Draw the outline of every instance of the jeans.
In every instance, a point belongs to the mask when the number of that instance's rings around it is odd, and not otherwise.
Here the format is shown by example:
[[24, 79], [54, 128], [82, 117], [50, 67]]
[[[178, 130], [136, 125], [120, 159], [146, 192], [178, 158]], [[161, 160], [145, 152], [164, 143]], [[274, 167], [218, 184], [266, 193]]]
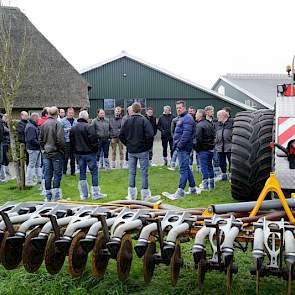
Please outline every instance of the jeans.
[[90, 154], [84, 155], [79, 155], [78, 157], [80, 173], [80, 181], [82, 180], [86, 180], [86, 174], [87, 166], [89, 169], [91, 174], [92, 180], [92, 185], [93, 187], [97, 187], [98, 185], [98, 169], [96, 161], [96, 154], [94, 153]]
[[202, 177], [203, 180], [212, 179], [214, 179], [214, 174], [213, 165], [212, 160], [213, 162], [213, 152], [211, 151], [201, 151], [197, 153], [200, 160], [201, 167]]
[[177, 150], [174, 150], [174, 151], [171, 158], [171, 165], [170, 163], [171, 167], [175, 167], [176, 166], [177, 156]]
[[63, 173], [66, 174], [67, 172], [68, 161], [70, 160], [70, 163], [71, 175], [75, 175], [75, 156], [72, 148], [70, 142], [66, 142], [65, 147], [64, 165], [63, 169]]
[[104, 159], [108, 159], [109, 155], [109, 151], [110, 141], [109, 139], [103, 139], [99, 142], [99, 146], [97, 154], [97, 161], [99, 161], [100, 156], [102, 150], [104, 157]]
[[41, 158], [41, 151], [39, 150], [27, 150], [29, 157], [29, 163], [27, 169], [27, 180], [26, 178], [27, 184], [32, 184], [33, 180], [33, 175], [36, 174], [37, 179], [38, 183], [41, 183], [42, 181], [42, 177]]
[[51, 158], [43, 157], [44, 171], [45, 184], [45, 188], [47, 191], [51, 190], [52, 186], [52, 177], [53, 179], [53, 188], [60, 188], [61, 178], [62, 180], [63, 164], [63, 155], [59, 154]]
[[167, 158], [168, 154], [167, 152], [168, 146], [169, 143], [170, 151], [170, 157], [172, 157], [173, 151], [172, 152], [173, 146], [173, 139], [172, 137], [168, 138], [166, 137], [162, 137], [161, 140], [162, 141], [163, 155], [164, 158]]
[[130, 187], [134, 188], [135, 186], [136, 172], [137, 166], [137, 162], [138, 160], [140, 164], [141, 174], [141, 179], [142, 189], [148, 189], [148, 177], [149, 157], [149, 153], [147, 150], [146, 152], [136, 153], [128, 153], [129, 175], [129, 187]]
[[112, 161], [114, 162], [116, 161], [117, 147], [118, 145], [120, 160], [122, 162], [124, 158], [123, 151], [123, 145], [121, 141], [120, 142], [119, 138], [113, 138], [111, 139], [112, 155]]
[[179, 151], [178, 149], [177, 154], [177, 155], [179, 163], [180, 178], [179, 181], [179, 188], [183, 189], [184, 190], [187, 182], [188, 180], [189, 186], [190, 187], [195, 187], [195, 182], [193, 174], [189, 167], [190, 153], [191, 152], [183, 151]]
[[229, 166], [229, 170], [230, 168], [230, 164], [231, 152], [218, 152], [219, 163], [222, 173], [226, 173], [227, 171], [227, 164], [226, 160], [228, 160]]

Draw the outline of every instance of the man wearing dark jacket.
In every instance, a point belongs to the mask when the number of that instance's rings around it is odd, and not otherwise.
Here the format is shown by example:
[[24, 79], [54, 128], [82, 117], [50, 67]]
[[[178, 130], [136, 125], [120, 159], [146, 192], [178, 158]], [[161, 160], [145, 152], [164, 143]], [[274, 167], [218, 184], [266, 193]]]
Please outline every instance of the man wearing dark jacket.
[[[62, 177], [63, 169], [63, 161], [65, 149], [65, 145], [64, 132], [63, 126], [61, 122], [57, 120], [58, 114], [58, 108], [54, 106], [54, 107], [49, 108], [48, 115], [48, 120], [41, 126], [39, 139], [43, 157], [44, 172], [46, 195], [46, 200], [50, 202], [53, 198], [56, 201], [61, 198], [61, 192], [60, 185]], [[53, 190], [52, 187], [52, 178], [53, 180]]]
[[229, 116], [226, 110], [221, 110], [217, 112], [218, 123], [215, 123], [216, 136], [215, 143], [215, 149], [218, 154], [219, 162], [220, 167], [222, 172], [221, 180], [225, 181], [228, 179], [227, 174], [227, 162], [225, 161], [228, 161], [230, 167], [231, 151], [231, 145], [233, 126], [233, 120], [230, 120]]
[[109, 161], [108, 157], [109, 157], [110, 134], [110, 125], [109, 120], [105, 118], [105, 111], [102, 109], [98, 109], [97, 112], [97, 117], [92, 121], [92, 125], [93, 125], [95, 129], [99, 139], [99, 144], [97, 156], [97, 160], [99, 163], [100, 159], [101, 151], [103, 154], [103, 158], [106, 170], [110, 168]]
[[39, 139], [39, 130], [37, 124], [39, 117], [38, 113], [32, 113], [31, 117], [29, 121], [26, 125], [25, 132], [25, 137], [26, 147], [29, 157], [29, 163], [27, 167], [26, 184], [28, 186], [33, 186], [33, 175], [35, 174], [37, 178], [38, 184], [41, 184], [42, 180], [41, 156], [41, 153]]
[[124, 158], [123, 149], [123, 145], [119, 139], [119, 136], [122, 124], [122, 111], [121, 107], [116, 107], [114, 112], [114, 116], [110, 121], [110, 135], [111, 139], [112, 155], [112, 162], [111, 164], [112, 168], [116, 168], [116, 161], [117, 147], [118, 145], [120, 160], [120, 168], [123, 168], [123, 162]]
[[175, 117], [171, 114], [171, 107], [169, 106], [164, 106], [163, 110], [163, 115], [159, 118], [158, 125], [159, 126], [157, 126], [161, 133], [161, 138], [163, 151], [163, 155], [164, 165], [168, 165], [167, 153], [168, 145], [169, 143], [170, 151], [170, 156], [172, 159], [173, 149], [173, 137], [171, 131], [171, 125], [172, 121]]
[[190, 154], [192, 150], [193, 144], [193, 136], [195, 132], [195, 123], [191, 115], [188, 114], [186, 110], [185, 103], [182, 101], [178, 101], [176, 104], [177, 115], [179, 116], [179, 120], [177, 122], [173, 138], [173, 148], [177, 151], [177, 155], [179, 163], [180, 176], [178, 190], [172, 195], [164, 193], [164, 195], [171, 199], [178, 199], [182, 198], [186, 194], [184, 190], [187, 182], [189, 183], [189, 194], [197, 194], [198, 192], [195, 183], [194, 177], [192, 172], [189, 167]]
[[212, 119], [210, 113], [211, 115], [212, 110], [207, 107], [207, 112], [205, 107], [205, 115], [204, 113], [205, 118], [199, 122], [196, 126], [196, 143], [195, 148], [199, 158], [201, 166], [202, 178], [202, 186], [203, 190], [213, 190], [215, 186], [214, 181], [214, 173], [212, 161], [213, 161], [213, 157], [215, 142], [215, 131]]
[[92, 179], [92, 184], [91, 191], [93, 199], [99, 199], [105, 196], [105, 195], [101, 193], [98, 184], [98, 169], [96, 161], [96, 156], [98, 148], [98, 137], [96, 132], [94, 126], [89, 124], [88, 121], [89, 117], [88, 112], [84, 110], [79, 113], [79, 118], [76, 125], [71, 128], [70, 133], [70, 140], [71, 146], [79, 160], [80, 178], [79, 186], [80, 190], [80, 197], [83, 201], [88, 198], [88, 187], [86, 175], [87, 166], [90, 171]]
[[25, 129], [28, 122], [28, 117], [29, 117], [27, 112], [26, 111], [22, 111], [20, 115], [21, 120], [17, 123], [16, 128], [17, 135], [19, 143], [21, 143], [25, 144]]
[[[153, 116], [153, 110], [150, 106], [146, 111], [145, 118], [151, 123], [154, 133], [153, 142], [156, 135], [157, 131], [157, 126], [156, 117]], [[149, 160], [150, 166], [152, 166], [153, 150], [153, 144], [152, 142], [152, 146], [150, 150], [149, 151]]]
[[145, 201], [151, 198], [151, 191], [149, 190], [148, 177], [149, 155], [148, 151], [151, 149], [154, 133], [152, 126], [149, 121], [140, 114], [141, 110], [141, 105], [138, 103], [133, 103], [132, 108], [132, 114], [126, 121], [122, 127], [120, 133], [119, 137], [122, 143], [126, 146], [128, 151], [129, 167], [129, 176], [128, 199], [135, 200], [137, 196], [137, 190], [135, 184], [137, 162], [140, 162], [142, 188], [141, 191], [141, 198]]

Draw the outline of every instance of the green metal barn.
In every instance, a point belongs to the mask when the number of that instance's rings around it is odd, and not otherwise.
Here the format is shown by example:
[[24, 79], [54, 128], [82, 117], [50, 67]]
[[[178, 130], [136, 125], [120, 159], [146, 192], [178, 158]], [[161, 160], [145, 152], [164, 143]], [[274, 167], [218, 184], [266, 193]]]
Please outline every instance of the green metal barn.
[[142, 105], [143, 109], [147, 107], [153, 107], [156, 117], [160, 116], [163, 110], [163, 106], [168, 105], [172, 106], [173, 112], [175, 112], [175, 102], [178, 100], [184, 100], [189, 107], [191, 105], [197, 108], [202, 108], [208, 105], [213, 105], [217, 110], [227, 106], [231, 107], [233, 114], [242, 110], [252, 110], [254, 109], [242, 103], [175, 75], [130, 55], [123, 51], [120, 55], [101, 63], [90, 67], [82, 71], [81, 74], [92, 87], [89, 93], [90, 105], [90, 113], [92, 117], [96, 117], [96, 109], [101, 108], [106, 110], [107, 115], [111, 115], [116, 106], [120, 106], [125, 109], [135, 101], [139, 101]]

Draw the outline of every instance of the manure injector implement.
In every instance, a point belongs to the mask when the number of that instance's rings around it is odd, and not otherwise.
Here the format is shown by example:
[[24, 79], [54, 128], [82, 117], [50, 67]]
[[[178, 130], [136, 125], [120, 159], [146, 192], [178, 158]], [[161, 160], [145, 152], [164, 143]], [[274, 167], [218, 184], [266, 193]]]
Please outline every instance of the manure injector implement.
[[[275, 175], [271, 174], [257, 202], [249, 202], [215, 205], [204, 208], [190, 208], [186, 209], [164, 204], [122, 200], [103, 204], [75, 203], [63, 201], [56, 203], [17, 203], [9, 202], [0, 207], [0, 263], [9, 271], [21, 265], [30, 273], [36, 272], [43, 262], [49, 274], [54, 275], [61, 270], [67, 257], [68, 260], [68, 272], [75, 279], [83, 274], [88, 259], [92, 260], [92, 276], [101, 280], [105, 275], [110, 259], [116, 260], [118, 279], [124, 282], [128, 280], [134, 255], [142, 259], [144, 281], [150, 284], [159, 264], [166, 265], [170, 273], [172, 287], [176, 287], [184, 260], [184, 256], [181, 247], [183, 243], [194, 241], [191, 250], [191, 259], [196, 267], [196, 287], [203, 289], [204, 280], [214, 271], [223, 272], [225, 276], [227, 294], [231, 294], [233, 277], [238, 274], [238, 264], [234, 257], [236, 247], [246, 252], [248, 245], [252, 245], [252, 267], [248, 274], [256, 278], [256, 291], [259, 295], [260, 281], [266, 276], [273, 276], [287, 281], [286, 294], [292, 294], [292, 282], [295, 277], [294, 267], [295, 257], [294, 219], [295, 199], [285, 199]], [[280, 199], [264, 201], [265, 196], [271, 191], [276, 191]]]

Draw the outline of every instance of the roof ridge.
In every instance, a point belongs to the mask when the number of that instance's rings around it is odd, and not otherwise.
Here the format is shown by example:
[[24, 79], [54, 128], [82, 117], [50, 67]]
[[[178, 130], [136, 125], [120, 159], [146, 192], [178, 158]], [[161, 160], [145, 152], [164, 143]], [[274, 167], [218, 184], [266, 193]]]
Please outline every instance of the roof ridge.
[[287, 74], [277, 73], [226, 73], [228, 74], [221, 76], [227, 78], [248, 79], [287, 79], [289, 78]]

